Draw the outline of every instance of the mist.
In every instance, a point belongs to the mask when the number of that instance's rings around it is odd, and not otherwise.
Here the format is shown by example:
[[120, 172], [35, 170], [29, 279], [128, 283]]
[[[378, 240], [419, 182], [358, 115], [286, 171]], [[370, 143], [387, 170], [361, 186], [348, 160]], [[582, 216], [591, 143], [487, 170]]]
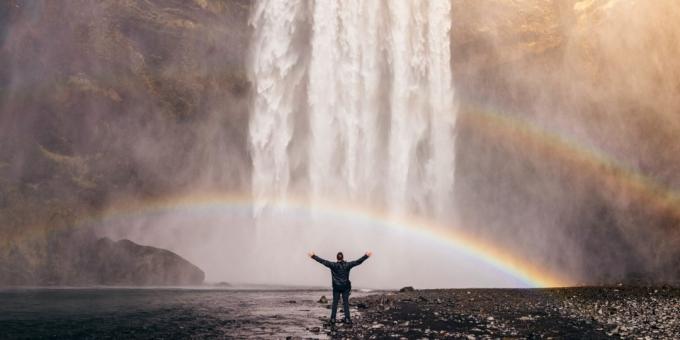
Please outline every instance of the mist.
[[[439, 1], [429, 5], [405, 2], [400, 6], [376, 1], [330, 9], [321, 2], [196, 1], [69, 1], [9, 1], [0, 5], [0, 225], [0, 276], [20, 276], [22, 284], [38, 284], [66, 269], [47, 265], [50, 257], [102, 236], [170, 249], [204, 270], [208, 282], [251, 283], [326, 286], [328, 279], [324, 269], [305, 257], [309, 250], [331, 260], [339, 250], [352, 259], [371, 249], [375, 257], [352, 273], [356, 285], [368, 288], [433, 287], [519, 287], [528, 283], [444, 241], [357, 218], [356, 212], [314, 213], [315, 201], [347, 202], [396, 216], [413, 215], [460, 234], [471, 235], [542, 270], [568, 278], [564, 284], [605, 284], [623, 282], [668, 283], [680, 280], [680, 205], [678, 201], [680, 153], [680, 60], [680, 6], [672, 1]], [[248, 205], [182, 204], [158, 211], [145, 209], [153, 202], [206, 194], [248, 197]], [[275, 202], [301, 196], [309, 211], [278, 210]], [[113, 214], [122, 206], [138, 206], [134, 214]]]
[[678, 184], [675, 172], [678, 129], [677, 73], [679, 65], [673, 57], [678, 47], [678, 6], [672, 2], [608, 1], [555, 2], [552, 6], [530, 2], [500, 5], [495, 2], [480, 2], [473, 12], [459, 15], [465, 26], [483, 28], [466, 30], [461, 40], [479, 42], [476, 36], [483, 35], [489, 39], [459, 50], [463, 59], [454, 57], [459, 89], [468, 105], [469, 118], [492, 111], [516, 125], [504, 134], [481, 133], [471, 119], [459, 125], [457, 184], [457, 203], [466, 225], [478, 225], [477, 230], [500, 240], [508, 240], [530, 258], [561, 269], [580, 282], [654, 281], [677, 280], [678, 255], [675, 244], [678, 240], [677, 200], [673, 196]]

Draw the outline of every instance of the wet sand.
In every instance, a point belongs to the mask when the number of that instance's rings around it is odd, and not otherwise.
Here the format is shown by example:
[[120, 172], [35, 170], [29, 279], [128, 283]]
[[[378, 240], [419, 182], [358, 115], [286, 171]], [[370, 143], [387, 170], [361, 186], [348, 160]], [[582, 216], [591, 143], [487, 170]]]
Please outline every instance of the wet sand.
[[320, 290], [253, 290], [174, 288], [128, 288], [20, 289], [0, 289], [0, 339], [258, 339], [274, 339], [290, 337], [305, 338], [328, 338], [326, 334], [320, 330], [315, 333], [310, 331], [321, 326], [320, 316], [326, 315], [327, 309], [316, 301], [320, 295], [328, 293]]

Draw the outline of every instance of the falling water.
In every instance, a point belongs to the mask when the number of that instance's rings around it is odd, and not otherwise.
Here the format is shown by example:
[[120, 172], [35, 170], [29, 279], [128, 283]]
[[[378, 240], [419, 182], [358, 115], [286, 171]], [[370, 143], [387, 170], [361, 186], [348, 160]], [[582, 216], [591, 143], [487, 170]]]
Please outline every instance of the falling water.
[[290, 1], [261, 1], [255, 5], [252, 23], [256, 28], [254, 32], [252, 49], [251, 78], [255, 80], [255, 94], [249, 129], [252, 164], [252, 188], [255, 198], [264, 198], [256, 202], [256, 210], [260, 211], [266, 207], [266, 199], [273, 197], [282, 197], [286, 195], [290, 179], [290, 165], [288, 153], [288, 147], [293, 135], [292, 115], [298, 113], [295, 94], [303, 79], [305, 66], [301, 64], [300, 55], [293, 46], [298, 29], [298, 21], [303, 7], [297, 2]]
[[[348, 200], [388, 208], [394, 212], [415, 212], [432, 216], [446, 215], [449, 210], [454, 178], [454, 128], [456, 116], [451, 70], [450, 49], [451, 8], [449, 1], [316, 1], [312, 3], [262, 0], [256, 4], [251, 21], [253, 28], [251, 75], [256, 89], [250, 124], [250, 144], [253, 163], [252, 194], [259, 200], [258, 213], [266, 209], [271, 198], [284, 199], [293, 190], [312, 199]], [[294, 166], [292, 159], [302, 159], [302, 175], [292, 176]], [[304, 119], [307, 124], [295, 124], [296, 119]]]

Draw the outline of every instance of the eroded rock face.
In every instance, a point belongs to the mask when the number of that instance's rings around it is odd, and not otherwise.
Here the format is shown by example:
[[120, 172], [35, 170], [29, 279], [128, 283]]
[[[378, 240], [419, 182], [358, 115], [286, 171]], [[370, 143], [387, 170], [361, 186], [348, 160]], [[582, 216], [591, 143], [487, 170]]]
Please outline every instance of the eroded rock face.
[[[111, 200], [122, 197], [150, 198], [189, 188], [238, 191], [248, 182], [247, 127], [249, 86], [243, 65], [248, 38], [248, 1], [65, 1], [60, 3], [12, 1], [0, 3], [0, 95], [0, 265], [4, 261], [13, 278], [25, 285], [56, 281], [43, 269], [54, 255], [52, 249], [70, 246], [80, 252], [95, 240], [70, 240], [73, 230], [82, 228], [77, 221], [103, 210]], [[67, 267], [62, 268], [65, 273], [73, 271]]]
[[[243, 168], [229, 165], [235, 163], [247, 164], [246, 137], [241, 129], [247, 119], [247, 95], [249, 87], [242, 64], [247, 48], [247, 3], [211, 1], [105, 1], [94, 3], [86, 1], [69, 1], [59, 4], [16, 2], [14, 6], [5, 5], [4, 42], [0, 52], [3, 68], [0, 163], [2, 178], [14, 184], [47, 186], [76, 193], [89, 203], [100, 204], [110, 190], [156, 193], [194, 183], [201, 170], [190, 165], [206, 162], [202, 157], [214, 157], [219, 151], [209, 149], [223, 139], [223, 179], [211, 181], [225, 189], [236, 188], [248, 177]], [[158, 172], [159, 168], [174, 169], [172, 174]]]

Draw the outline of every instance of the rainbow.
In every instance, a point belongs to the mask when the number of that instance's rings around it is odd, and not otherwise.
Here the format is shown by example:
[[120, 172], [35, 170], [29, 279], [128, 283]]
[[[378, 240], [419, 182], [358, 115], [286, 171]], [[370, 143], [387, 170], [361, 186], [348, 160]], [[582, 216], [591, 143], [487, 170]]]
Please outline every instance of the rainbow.
[[[606, 154], [545, 130], [539, 126], [491, 110], [474, 107], [460, 117], [459, 124], [470, 127], [476, 132], [520, 148], [528, 155], [535, 155], [544, 160], [553, 160], [574, 170], [586, 174], [594, 184], [616, 197], [621, 195], [629, 197], [656, 213], [680, 218], [680, 198], [678, 194], [665, 188], [650, 178], [626, 168]], [[347, 218], [379, 227], [406, 231], [420, 236], [434, 243], [442, 243], [473, 258], [478, 259], [532, 287], [560, 287], [573, 283], [567, 278], [527, 262], [509, 251], [482, 239], [465, 233], [458, 228], [442, 225], [420, 217], [390, 214], [384, 211], [345, 203], [326, 201], [313, 203], [301, 198], [288, 197], [284, 199], [266, 200], [279, 210], [291, 214], [321, 214], [330, 218]], [[140, 201], [127, 202], [80, 221], [77, 225], [103, 223], [111, 219], [126, 218], [164, 212], [207, 209], [237, 209], [250, 211], [259, 202], [248, 194], [191, 194]]]
[[654, 179], [643, 174], [628, 168], [602, 151], [595, 148], [585, 146], [575, 141], [550, 132], [536, 125], [529, 122], [498, 113], [492, 110], [478, 107], [471, 107], [468, 112], [460, 117], [459, 124], [466, 126], [492, 140], [497, 140], [523, 150], [522, 157], [538, 156], [543, 161], [555, 161], [577, 173], [587, 174], [591, 183], [612, 197], [629, 198], [639, 206], [644, 207], [656, 215], [673, 217], [680, 220], [680, 196], [677, 192], [670, 190]]
[[[547, 161], [556, 161], [572, 170], [585, 174], [593, 184], [615, 197], [619, 196], [626, 197], [657, 214], [669, 216], [680, 219], [680, 194], [667, 189], [653, 179], [626, 168], [604, 153], [548, 131], [534, 124], [488, 109], [473, 106], [459, 117], [459, 124], [472, 129], [477, 133], [524, 150], [523, 157], [535, 156]], [[304, 199], [287, 197], [289, 198], [272, 200], [273, 204], [290, 214], [311, 213], [321, 213], [331, 218], [340, 217], [366, 222], [384, 228], [399, 229], [414, 233], [434, 242], [440, 242], [482, 261], [518, 279], [532, 287], [555, 287], [569, 285], [572, 281], [544, 268], [540, 268], [522, 259], [511, 252], [481, 239], [465, 233], [458, 228], [452, 228], [415, 216], [396, 216], [377, 209], [336, 202], [317, 202], [311, 203]], [[101, 212], [78, 219], [74, 226], [97, 225], [112, 220], [180, 210], [221, 209], [232, 209], [251, 210], [258, 202], [248, 194], [191, 194], [144, 200], [121, 202]]]
[[[509, 252], [466, 234], [459, 230], [413, 216], [396, 216], [383, 211], [336, 202], [323, 201], [311, 203], [304, 199], [289, 197], [285, 199], [268, 200], [269, 205], [279, 211], [294, 215], [315, 214], [330, 218], [344, 218], [362, 225], [370, 225], [393, 230], [400, 230], [422, 237], [433, 244], [442, 243], [472, 258], [479, 260], [504, 273], [520, 281], [529, 287], [560, 287], [568, 285], [569, 281], [558, 275], [537, 267], [515, 256]], [[259, 202], [249, 195], [239, 194], [191, 194], [147, 201], [129, 202], [114, 207], [94, 216], [80, 220], [77, 225], [95, 225], [117, 220], [144, 216], [166, 212], [193, 210], [210, 210], [227, 211], [237, 209], [252, 211], [254, 205]]]

